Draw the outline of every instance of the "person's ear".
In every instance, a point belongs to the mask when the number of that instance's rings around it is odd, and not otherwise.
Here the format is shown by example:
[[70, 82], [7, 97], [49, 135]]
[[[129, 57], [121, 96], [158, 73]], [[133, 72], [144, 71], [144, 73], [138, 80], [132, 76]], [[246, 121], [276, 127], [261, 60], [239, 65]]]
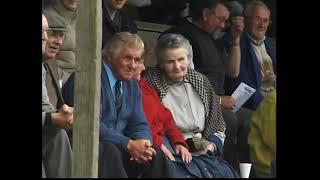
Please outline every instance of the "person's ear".
[[107, 59], [106, 60], [107, 62], [111, 62], [112, 60], [112, 56], [108, 53], [105, 54], [105, 55]]
[[211, 13], [209, 9], [207, 8], [205, 8], [202, 12], [202, 19], [205, 21], [207, 21], [209, 16]]
[[187, 59], [187, 67], [189, 67], [191, 63], [191, 61], [188, 57]]

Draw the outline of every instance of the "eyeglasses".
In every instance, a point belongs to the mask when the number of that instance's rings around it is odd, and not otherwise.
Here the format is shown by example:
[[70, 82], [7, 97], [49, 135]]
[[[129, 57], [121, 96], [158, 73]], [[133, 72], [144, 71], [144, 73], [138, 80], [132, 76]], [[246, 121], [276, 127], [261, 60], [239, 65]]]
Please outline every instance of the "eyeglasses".
[[218, 15], [214, 12], [216, 11], [212, 11], [212, 14], [214, 14], [216, 18], [217, 18], [220, 23], [225, 23], [227, 19], [226, 17], [216, 16]]

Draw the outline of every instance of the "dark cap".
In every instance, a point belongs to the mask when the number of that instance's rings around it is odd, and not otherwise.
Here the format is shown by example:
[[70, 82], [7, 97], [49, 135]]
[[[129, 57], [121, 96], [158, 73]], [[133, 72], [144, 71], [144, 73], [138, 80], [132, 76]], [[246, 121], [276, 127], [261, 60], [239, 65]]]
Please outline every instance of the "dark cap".
[[241, 16], [243, 16], [243, 8], [242, 4], [241, 4], [237, 1], [228, 1], [230, 2], [226, 2], [225, 4], [228, 9], [230, 12], [230, 17]]
[[61, 16], [56, 16], [52, 15], [50, 16], [46, 16], [48, 21], [49, 28], [52, 30], [66, 32], [67, 30], [67, 25], [65, 21]]

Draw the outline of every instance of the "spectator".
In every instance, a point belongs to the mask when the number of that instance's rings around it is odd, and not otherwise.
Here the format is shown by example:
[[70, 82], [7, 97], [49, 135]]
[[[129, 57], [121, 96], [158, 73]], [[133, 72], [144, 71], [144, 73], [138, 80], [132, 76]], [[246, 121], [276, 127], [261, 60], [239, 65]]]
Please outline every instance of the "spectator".
[[165, 108], [161, 103], [156, 91], [148, 84], [144, 78], [141, 78], [141, 74], [145, 67], [143, 62], [140, 62], [135, 72], [135, 79], [139, 82], [139, 86], [142, 94], [142, 102], [145, 114], [151, 129], [152, 138], [154, 146], [161, 148], [166, 157], [171, 161], [175, 161], [176, 158], [173, 156], [173, 152], [172, 147], [174, 147], [176, 155], [180, 157], [180, 161], [187, 163], [190, 163], [192, 159], [191, 153], [189, 152], [187, 144], [183, 137], [183, 136], [176, 126], [174, 122], [173, 118], [169, 109]]
[[58, 66], [59, 79], [59, 83], [60, 89], [69, 77], [73, 71], [74, 73], [76, 60], [75, 61], [76, 39], [76, 16], [77, 0], [52, 0], [45, 8], [43, 12], [48, 18], [53, 19], [60, 18], [64, 19], [67, 25], [67, 31], [65, 34], [64, 42], [61, 47], [59, 52], [55, 58]]
[[[58, 177], [63, 178], [67, 177], [71, 177], [72, 153], [71, 148], [67, 134], [63, 128], [70, 128], [73, 122], [73, 108], [63, 105], [60, 111], [53, 107], [49, 100], [47, 93], [47, 89], [45, 85], [46, 77], [46, 70], [42, 64], [42, 177], [56, 178]], [[48, 27], [48, 23], [46, 17], [42, 14], [42, 51], [43, 55], [42, 61], [44, 62], [46, 60], [44, 55], [45, 51], [45, 45], [48, 38], [47, 33], [49, 31]]]
[[[270, 10], [263, 2], [254, 0], [249, 2], [246, 6], [244, 11], [245, 19], [245, 33], [242, 34], [240, 42], [242, 56], [241, 57], [240, 72], [238, 78], [226, 78], [225, 84], [226, 92], [227, 94], [231, 94], [238, 86], [242, 82], [243, 82], [257, 90], [253, 95], [243, 106], [245, 108], [252, 111], [259, 109], [259, 111], [264, 111], [259, 107], [265, 96], [272, 97], [272, 96], [267, 95], [274, 92], [276, 87], [276, 58], [271, 39], [265, 35], [270, 23]], [[260, 132], [267, 131], [271, 133], [269, 128], [275, 128], [274, 126], [264, 127], [266, 129], [259, 129], [263, 127], [256, 125], [259, 124], [263, 124], [275, 120], [273, 118], [275, 111], [271, 111], [271, 113], [254, 112], [254, 116], [251, 122], [253, 124], [250, 127], [255, 133]], [[257, 146], [260, 143], [254, 142], [257, 144], [250, 144], [250, 148], [252, 160], [259, 158], [257, 157], [252, 157], [252, 153], [254, 154], [258, 153]], [[275, 104], [275, 100], [268, 100], [264, 105], [264, 110], [268, 110], [274, 108]], [[243, 124], [249, 124], [249, 119], [244, 120]], [[253, 141], [258, 141], [258, 139], [264, 137], [260, 135]], [[272, 159], [268, 159], [268, 164], [270, 165]], [[274, 133], [267, 136], [274, 137]], [[257, 117], [257, 114], [261, 114], [261, 117]], [[259, 169], [257, 174], [261, 174]], [[228, 39], [228, 34], [225, 38]], [[249, 126], [247, 128], [249, 133]], [[274, 140], [269, 139], [273, 142]], [[266, 161], [262, 163], [267, 163]], [[267, 120], [267, 122], [263, 121]], [[259, 139], [263, 141], [265, 140]]]
[[[100, 123], [99, 152], [99, 177], [172, 177], [170, 165], [161, 149], [152, 146], [151, 136], [151, 132], [143, 110], [141, 99], [141, 94], [137, 82], [133, 79], [135, 70], [138, 64], [142, 61], [142, 57], [144, 52], [144, 45], [142, 39], [136, 34], [132, 34], [128, 32], [121, 32], [115, 34], [107, 43], [102, 51], [101, 92]], [[64, 87], [64, 91], [68, 95], [70, 104], [74, 104], [73, 103], [74, 73]]]
[[44, 56], [47, 61], [45, 61], [44, 66], [45, 67], [47, 71], [46, 78], [46, 85], [50, 102], [55, 108], [60, 108], [64, 103], [64, 101], [61, 94], [61, 87], [60, 89], [58, 78], [59, 80], [58, 67], [55, 58], [59, 51], [64, 41], [65, 35], [67, 31], [67, 26], [64, 19], [60, 17], [57, 17], [53, 18], [49, 16], [47, 19], [49, 24], [48, 38], [45, 49], [45, 53]]
[[248, 142], [250, 146], [250, 155], [254, 170], [255, 174], [255, 177], [262, 178], [266, 178], [275, 177], [275, 166], [275, 161], [273, 162], [276, 158], [276, 91], [272, 91], [266, 95], [265, 99], [261, 102], [257, 109], [253, 114], [250, 123], [250, 130], [248, 138]]
[[[227, 161], [232, 164], [234, 168], [238, 168], [238, 163], [231, 161], [234, 159], [231, 154], [236, 150], [233, 145], [236, 141], [236, 134], [234, 126], [242, 118], [249, 118], [250, 113], [245, 110], [241, 109], [236, 114], [232, 111], [235, 106], [235, 99], [231, 96], [225, 94], [224, 87], [225, 76], [232, 77], [237, 77], [239, 73], [240, 59], [241, 56], [239, 43], [241, 34], [244, 28], [243, 17], [237, 16], [231, 18], [231, 25], [230, 30], [232, 37], [230, 40], [231, 47], [229, 52], [227, 55], [222, 37], [226, 22], [229, 18], [229, 11], [225, 5], [223, 0], [193, 0], [190, 4], [191, 18], [186, 18], [177, 25], [164, 32], [164, 33], [176, 33], [181, 34], [190, 41], [193, 51], [194, 57], [193, 59], [194, 69], [207, 76], [219, 98], [219, 102], [221, 102], [223, 117], [226, 123], [226, 138], [224, 152], [224, 156]], [[245, 154], [240, 156], [241, 159], [249, 160], [248, 146]]]
[[114, 34], [118, 32], [124, 32], [137, 33], [137, 25], [121, 10], [126, 2], [126, 0], [102, 0], [102, 15], [103, 19], [102, 26], [102, 48], [104, 47], [106, 43], [112, 36]]
[[238, 176], [231, 166], [222, 159], [223, 144], [225, 137], [225, 124], [222, 115], [218, 97], [215, 93], [207, 77], [196, 71], [188, 67], [192, 58], [192, 48], [187, 39], [180, 35], [170, 33], [161, 36], [157, 43], [155, 50], [158, 64], [157, 68], [150, 68], [145, 71], [143, 76], [147, 81], [157, 92], [162, 102], [166, 108], [170, 109], [175, 123], [187, 142], [191, 152], [199, 156], [193, 157], [191, 163], [193, 162], [199, 168], [200, 174], [195, 169], [191, 170], [192, 174], [196, 174], [197, 177], [226, 177], [233, 178]]

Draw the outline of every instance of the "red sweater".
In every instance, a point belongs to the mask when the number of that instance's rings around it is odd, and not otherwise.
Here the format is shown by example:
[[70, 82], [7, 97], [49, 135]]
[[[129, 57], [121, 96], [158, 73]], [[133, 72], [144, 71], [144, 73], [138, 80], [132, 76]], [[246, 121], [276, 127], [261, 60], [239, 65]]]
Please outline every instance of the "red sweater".
[[141, 78], [139, 84], [141, 91], [142, 97], [142, 101], [146, 117], [151, 128], [153, 141], [153, 146], [160, 147], [163, 142], [163, 137], [166, 136], [168, 137], [171, 145], [174, 150], [174, 145], [179, 143], [183, 145], [188, 148], [187, 144], [183, 137], [183, 136], [176, 126], [174, 122], [173, 117], [169, 109], [163, 106], [159, 98], [157, 92], [153, 88], [153, 87], [146, 82], [145, 79]]

